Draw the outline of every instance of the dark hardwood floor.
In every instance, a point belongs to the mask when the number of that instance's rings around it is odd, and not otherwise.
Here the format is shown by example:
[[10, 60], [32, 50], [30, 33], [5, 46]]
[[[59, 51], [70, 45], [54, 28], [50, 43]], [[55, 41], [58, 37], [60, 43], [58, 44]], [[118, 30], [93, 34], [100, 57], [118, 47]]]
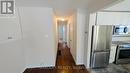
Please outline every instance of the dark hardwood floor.
[[84, 65], [77, 66], [75, 63], [73, 58], [70, 52], [70, 49], [64, 46], [64, 48], [62, 44], [59, 44], [58, 49], [59, 50], [57, 56], [56, 67], [41, 68], [34, 68], [26, 69], [24, 73], [89, 73], [86, 69]]

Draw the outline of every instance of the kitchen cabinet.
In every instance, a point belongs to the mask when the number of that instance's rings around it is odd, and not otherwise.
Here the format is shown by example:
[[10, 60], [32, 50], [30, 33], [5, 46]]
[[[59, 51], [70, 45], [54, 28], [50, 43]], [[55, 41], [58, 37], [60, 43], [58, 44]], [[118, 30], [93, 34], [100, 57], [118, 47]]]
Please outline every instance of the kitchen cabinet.
[[97, 12], [95, 17], [96, 19], [96, 20], [95, 24], [100, 25], [129, 25], [130, 23], [130, 12]]
[[113, 63], [115, 60], [116, 51], [117, 45], [116, 44], [112, 44], [110, 51], [110, 54], [109, 63]]

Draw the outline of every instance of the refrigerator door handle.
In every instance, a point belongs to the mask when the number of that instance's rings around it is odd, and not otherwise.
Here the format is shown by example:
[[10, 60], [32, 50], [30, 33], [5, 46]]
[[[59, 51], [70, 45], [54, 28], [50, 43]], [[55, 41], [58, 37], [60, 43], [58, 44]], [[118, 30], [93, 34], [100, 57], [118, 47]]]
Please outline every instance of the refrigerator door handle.
[[110, 52], [110, 49], [105, 49], [107, 50], [96, 50], [92, 51], [95, 53], [96, 52]]

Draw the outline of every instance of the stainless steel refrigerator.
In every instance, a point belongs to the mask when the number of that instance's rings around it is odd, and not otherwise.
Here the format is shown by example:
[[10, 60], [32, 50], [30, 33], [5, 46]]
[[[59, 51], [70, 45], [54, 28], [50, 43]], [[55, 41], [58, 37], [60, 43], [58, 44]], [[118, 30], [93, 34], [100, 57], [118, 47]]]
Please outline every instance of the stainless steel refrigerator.
[[113, 26], [109, 25], [96, 25], [92, 26], [92, 36], [91, 51], [91, 56], [90, 67], [93, 68], [106, 67], [109, 63], [110, 48], [111, 47], [112, 37]]

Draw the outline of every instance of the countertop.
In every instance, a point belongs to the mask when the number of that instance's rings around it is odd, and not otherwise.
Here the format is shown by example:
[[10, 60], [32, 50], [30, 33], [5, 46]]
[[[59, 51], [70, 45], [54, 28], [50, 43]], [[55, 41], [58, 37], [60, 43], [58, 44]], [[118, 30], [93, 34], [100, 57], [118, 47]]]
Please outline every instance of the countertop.
[[115, 45], [121, 45], [126, 44], [130, 44], [130, 41], [112, 41], [112, 44]]
[[128, 35], [112, 35], [112, 37], [130, 37], [130, 34], [126, 34]]

